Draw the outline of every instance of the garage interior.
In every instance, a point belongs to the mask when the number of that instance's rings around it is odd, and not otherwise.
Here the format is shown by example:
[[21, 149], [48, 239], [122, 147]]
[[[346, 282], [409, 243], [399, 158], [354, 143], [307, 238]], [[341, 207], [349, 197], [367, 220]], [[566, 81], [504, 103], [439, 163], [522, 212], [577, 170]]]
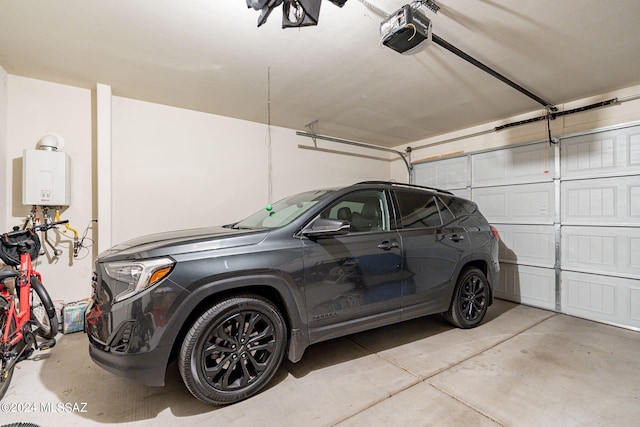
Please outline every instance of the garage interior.
[[[0, 0], [0, 157], [5, 182], [0, 187], [0, 223], [5, 231], [23, 222], [31, 207], [22, 203], [22, 156], [48, 134], [55, 134], [71, 162], [69, 203], [61, 212], [84, 238], [75, 255], [68, 231], [56, 242], [63, 254], [40, 256], [37, 266], [53, 299], [67, 303], [90, 297], [93, 259], [107, 248], [137, 236], [162, 231], [225, 224], [242, 219], [260, 207], [300, 191], [346, 185], [365, 180], [390, 180], [442, 188], [475, 201], [501, 235], [501, 279], [496, 302], [479, 328], [457, 331], [436, 315], [316, 344], [295, 364], [285, 362], [267, 390], [239, 404], [217, 408], [198, 403], [186, 390], [176, 369], [169, 369], [165, 388], [150, 388], [109, 374], [91, 362], [84, 333], [60, 334], [56, 347], [20, 363], [3, 403], [35, 403], [37, 411], [1, 411], [0, 423], [32, 422], [41, 425], [318, 425], [637, 425], [640, 413], [640, 215], [640, 3], [634, 0], [496, 1], [437, 0], [419, 6], [433, 24], [433, 34], [525, 90], [530, 96], [433, 41], [414, 55], [401, 55], [381, 43], [380, 23], [407, 3], [399, 0], [349, 0], [341, 7], [324, 0], [316, 26], [282, 29], [280, 6], [258, 27], [259, 13], [241, 0], [137, 3], [121, 1], [99, 3], [76, 0], [19, 2]], [[86, 404], [75, 410], [52, 410], [60, 402]]]

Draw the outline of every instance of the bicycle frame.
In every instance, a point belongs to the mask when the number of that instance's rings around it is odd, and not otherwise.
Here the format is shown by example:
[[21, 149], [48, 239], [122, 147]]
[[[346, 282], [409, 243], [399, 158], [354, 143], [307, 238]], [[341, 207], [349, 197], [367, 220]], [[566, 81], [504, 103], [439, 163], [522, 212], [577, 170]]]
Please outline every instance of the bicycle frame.
[[[55, 346], [59, 323], [50, 297], [42, 285], [42, 275], [33, 268], [33, 260], [39, 256], [40, 244], [36, 231], [46, 231], [61, 224], [67, 224], [67, 220], [37, 225], [32, 228], [21, 230], [17, 227], [11, 232], [0, 235], [0, 257], [7, 265], [19, 267], [17, 272], [2, 272], [2, 283], [0, 287], [0, 298], [2, 322], [6, 322], [0, 329], [0, 400], [4, 397], [13, 375], [13, 370], [20, 361], [28, 359], [35, 350], [48, 350]], [[15, 286], [11, 290], [4, 281], [12, 278]], [[31, 299], [37, 294], [38, 305], [33, 308]], [[37, 335], [43, 338], [42, 342], [37, 341]], [[39, 318], [46, 315], [47, 319]], [[19, 253], [19, 258], [14, 255]], [[44, 307], [44, 312], [39, 311]]]
[[[8, 314], [7, 322], [2, 337], [2, 343], [12, 346], [24, 339], [24, 331], [23, 326], [30, 322], [31, 302], [31, 276], [36, 275], [41, 281], [41, 276], [33, 267], [30, 255], [27, 253], [25, 254], [20, 254], [20, 274], [16, 279], [16, 284], [19, 288], [19, 306], [16, 310], [15, 302], [15, 298], [11, 298]], [[16, 328], [14, 337], [11, 337], [11, 330], [12, 320], [15, 320], [15, 324]]]

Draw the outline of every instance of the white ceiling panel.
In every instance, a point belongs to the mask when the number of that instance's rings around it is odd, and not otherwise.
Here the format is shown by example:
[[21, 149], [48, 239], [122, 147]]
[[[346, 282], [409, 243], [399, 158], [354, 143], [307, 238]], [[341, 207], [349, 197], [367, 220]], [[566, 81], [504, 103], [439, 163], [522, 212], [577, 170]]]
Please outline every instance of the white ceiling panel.
[[[135, 1], [127, 0], [94, 1], [80, 0], [0, 0], [0, 65], [12, 74], [89, 88], [100, 82], [112, 86], [112, 94], [264, 123], [267, 119], [267, 99], [270, 92], [272, 124], [300, 130], [315, 119], [317, 131], [326, 135], [380, 145], [393, 146], [539, 109], [541, 105], [435, 44], [415, 55], [403, 56], [379, 44], [379, 26], [383, 16], [356, 0], [348, 0], [343, 9], [323, 0], [318, 26], [298, 29], [281, 29], [279, 8], [260, 29], [256, 27], [258, 12], [247, 8], [244, 0]], [[440, 0], [438, 14], [422, 9], [434, 23], [432, 32], [539, 96], [557, 105], [600, 93], [640, 84], [640, 2], [636, 0], [537, 0]], [[392, 13], [406, 3], [401, 0], [369, 0], [378, 9]]]

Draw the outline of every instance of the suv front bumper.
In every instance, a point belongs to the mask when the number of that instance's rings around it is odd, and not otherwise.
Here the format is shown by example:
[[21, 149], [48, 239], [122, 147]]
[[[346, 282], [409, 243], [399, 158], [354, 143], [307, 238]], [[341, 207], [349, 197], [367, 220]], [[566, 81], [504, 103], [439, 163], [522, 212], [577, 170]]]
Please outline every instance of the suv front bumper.
[[153, 351], [142, 353], [115, 353], [101, 349], [102, 346], [98, 343], [93, 342], [91, 335], [88, 335], [90, 343], [89, 352], [91, 359], [98, 365], [109, 372], [119, 376], [137, 381], [149, 386], [162, 386], [165, 384], [166, 362], [168, 360], [171, 350], [171, 346], [156, 347]]
[[167, 334], [167, 328], [172, 305], [180, 289], [170, 283], [149, 290], [118, 303], [112, 304], [110, 290], [107, 285], [99, 280], [99, 275], [94, 275], [94, 289], [93, 300], [85, 312], [85, 328], [89, 341], [89, 354], [93, 361], [104, 369], [119, 376], [137, 381], [150, 386], [164, 386], [166, 369], [172, 348], [171, 333]]

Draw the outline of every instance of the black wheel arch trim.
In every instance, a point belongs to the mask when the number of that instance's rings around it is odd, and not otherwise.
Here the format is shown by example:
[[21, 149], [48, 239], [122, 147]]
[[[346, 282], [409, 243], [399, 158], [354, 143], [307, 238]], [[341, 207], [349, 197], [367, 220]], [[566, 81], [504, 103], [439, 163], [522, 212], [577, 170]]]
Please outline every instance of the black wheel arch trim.
[[181, 344], [181, 338], [185, 336], [187, 331], [197, 316], [218, 300], [228, 297], [241, 295], [254, 294], [267, 298], [281, 311], [287, 325], [289, 333], [287, 351], [287, 358], [294, 363], [301, 359], [305, 349], [309, 344], [306, 316], [302, 310], [305, 305], [302, 294], [295, 295], [291, 290], [292, 284], [287, 282], [285, 278], [276, 273], [263, 273], [235, 276], [210, 281], [205, 284], [200, 284], [184, 298], [176, 309], [176, 316], [172, 321], [169, 328], [163, 335], [160, 345], [171, 345], [174, 349], [166, 362], [174, 357]]
[[[492, 268], [493, 263], [490, 257], [483, 254], [472, 254], [460, 260], [458, 264], [458, 268], [452, 278], [454, 285], [462, 273], [466, 268], [470, 266], [478, 268], [484, 273], [488, 283], [489, 296], [488, 297], [488, 306], [493, 305], [494, 295], [493, 288], [499, 284], [495, 281], [499, 280], [497, 276], [497, 272], [493, 271]], [[452, 289], [450, 301], [453, 299], [454, 291], [454, 286]]]

